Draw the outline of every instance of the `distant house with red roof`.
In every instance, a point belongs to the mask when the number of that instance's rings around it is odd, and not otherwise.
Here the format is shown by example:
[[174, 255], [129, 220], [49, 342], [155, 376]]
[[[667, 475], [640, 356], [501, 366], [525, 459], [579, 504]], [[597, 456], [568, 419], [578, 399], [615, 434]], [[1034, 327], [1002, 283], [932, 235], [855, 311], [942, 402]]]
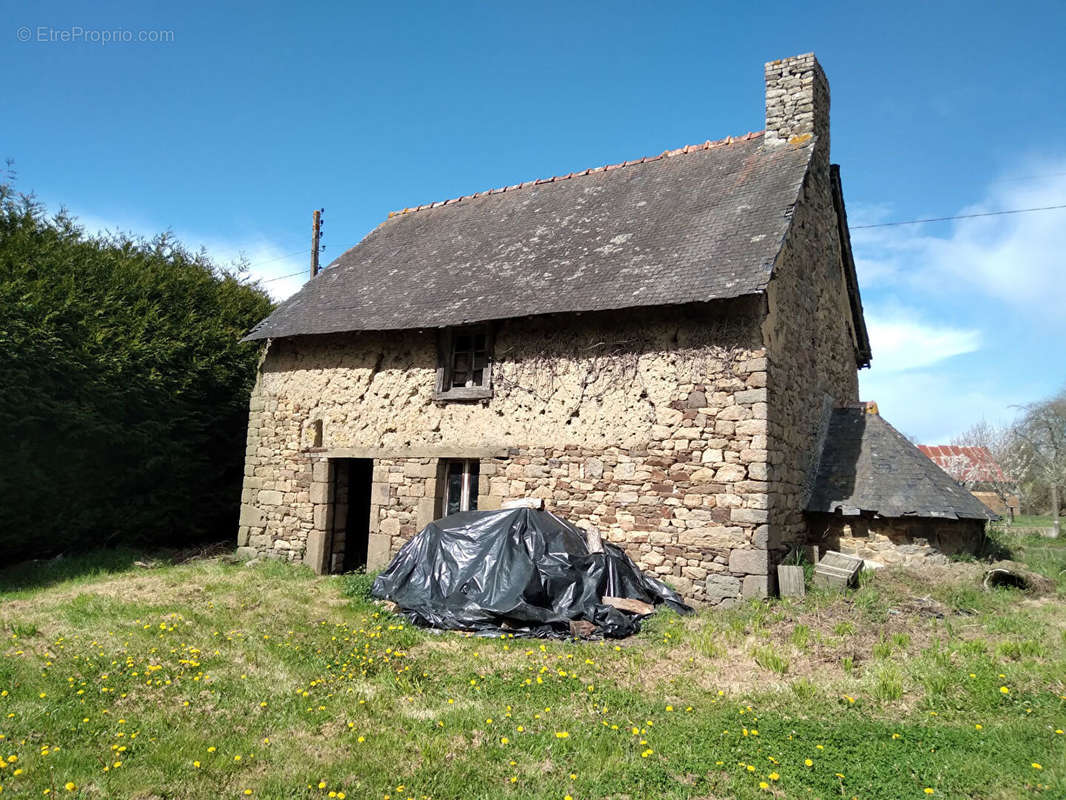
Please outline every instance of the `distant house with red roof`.
[[1018, 512], [1019, 502], [1016, 486], [992, 455], [988, 448], [979, 446], [937, 445], [918, 445], [919, 450], [932, 460], [942, 469], [971, 492], [979, 500], [998, 514], [1012, 518]]

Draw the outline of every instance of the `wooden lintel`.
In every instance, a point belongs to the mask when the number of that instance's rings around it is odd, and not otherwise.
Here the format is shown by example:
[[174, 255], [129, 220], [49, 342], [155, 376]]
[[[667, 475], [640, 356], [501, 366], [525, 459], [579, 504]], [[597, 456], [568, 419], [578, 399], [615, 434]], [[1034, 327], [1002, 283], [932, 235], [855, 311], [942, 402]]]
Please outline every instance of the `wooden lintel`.
[[337, 459], [438, 458], [453, 459], [474, 459], [504, 457], [508, 455], [508, 447], [465, 447], [450, 445], [441, 445], [437, 446], [407, 447], [373, 447], [327, 448], [314, 451], [315, 455], [322, 458]]

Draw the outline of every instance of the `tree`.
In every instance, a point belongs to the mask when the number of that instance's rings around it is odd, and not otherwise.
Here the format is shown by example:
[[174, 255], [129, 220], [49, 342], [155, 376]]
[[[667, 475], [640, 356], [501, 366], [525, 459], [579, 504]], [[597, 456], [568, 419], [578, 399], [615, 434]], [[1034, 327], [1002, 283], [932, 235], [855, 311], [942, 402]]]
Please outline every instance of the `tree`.
[[1012, 425], [998, 425], [982, 420], [952, 440], [951, 445], [972, 448], [979, 448], [987, 452], [988, 462], [964, 456], [950, 457], [942, 461], [938, 460], [944, 470], [969, 491], [992, 491], [1008, 510], [1012, 519], [1016, 502], [1019, 483], [1024, 475], [1023, 465], [1015, 454], [1015, 434]]
[[1019, 460], [1026, 464], [1033, 478], [1047, 486], [1050, 495], [1053, 524], [1053, 536], [1058, 536], [1060, 529], [1060, 494], [1062, 487], [1066, 485], [1066, 387], [1057, 394], [1047, 400], [1023, 406], [1023, 414], [1014, 429]]
[[260, 288], [213, 264], [205, 253], [190, 253], [168, 233], [147, 242], [122, 235], [88, 236], [65, 212], [49, 217], [35, 200], [0, 183], [0, 453], [0, 551], [8, 562], [104, 544], [179, 544], [232, 536], [236, 529], [242, 476], [248, 395], [255, 377], [258, 348], [239, 342], [244, 333], [271, 310], [271, 301]]

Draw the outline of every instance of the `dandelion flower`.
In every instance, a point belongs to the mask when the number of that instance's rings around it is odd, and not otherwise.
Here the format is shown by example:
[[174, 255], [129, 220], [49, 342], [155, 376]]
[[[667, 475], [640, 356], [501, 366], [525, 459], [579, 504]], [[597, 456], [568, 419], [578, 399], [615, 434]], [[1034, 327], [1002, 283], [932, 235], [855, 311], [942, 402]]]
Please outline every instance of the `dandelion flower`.
[[760, 781], [759, 784], [759, 788], [765, 790], [769, 789], [769, 785], [768, 783], [764, 781]]
[[777, 772], [771, 772], [768, 777], [769, 777], [771, 781], [775, 781], [779, 780], [780, 776]]
[[809, 758], [806, 758], [804, 762], [805, 766], [810, 767], [814, 766], [813, 765], [813, 760]]
[[1005, 686], [1001, 686], [999, 690], [1002, 694], [1006, 695], [1010, 693], [1009, 687]]
[[195, 759], [192, 763], [194, 768], [200, 768], [201, 764], [201, 762]]
[[1042, 770], [1042, 765], [1034, 761], [1031, 765], [1033, 769], [1040, 770]]
[[69, 792], [75, 791], [77, 787], [75, 783], [69, 780], [65, 785], [65, 789]]
[[564, 739], [569, 737], [569, 733], [566, 731], [559, 731], [555, 733], [556, 738]]
[[934, 789], [930, 788], [931, 787], [927, 787], [923, 789], [923, 790], [925, 794], [930, 795], [935, 794]]
[[325, 781], [320, 781], [318, 784], [318, 788], [321, 789], [325, 789], [327, 785]]

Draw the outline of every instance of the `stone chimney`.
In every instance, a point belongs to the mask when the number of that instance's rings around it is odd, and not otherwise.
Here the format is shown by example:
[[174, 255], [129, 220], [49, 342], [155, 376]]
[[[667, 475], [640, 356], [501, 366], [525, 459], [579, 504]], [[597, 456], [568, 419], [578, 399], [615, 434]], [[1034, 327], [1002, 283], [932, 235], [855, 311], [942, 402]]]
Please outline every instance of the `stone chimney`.
[[813, 52], [765, 63], [766, 107], [765, 138], [766, 143], [781, 143], [812, 135], [818, 138], [818, 148], [828, 163], [830, 95], [827, 79]]

